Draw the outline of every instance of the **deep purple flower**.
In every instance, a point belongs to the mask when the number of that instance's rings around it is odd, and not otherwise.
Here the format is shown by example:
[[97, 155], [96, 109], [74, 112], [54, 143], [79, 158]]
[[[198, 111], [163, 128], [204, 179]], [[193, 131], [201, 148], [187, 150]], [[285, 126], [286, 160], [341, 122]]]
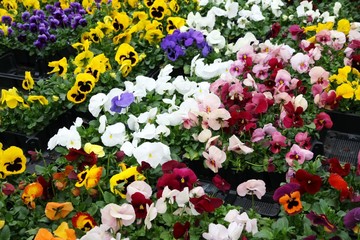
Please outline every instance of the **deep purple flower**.
[[344, 224], [346, 228], [350, 229], [354, 229], [360, 221], [360, 206], [349, 211], [344, 217]]
[[87, 26], [87, 20], [82, 18], [82, 19], [79, 20], [79, 24], [83, 27]]
[[34, 23], [30, 23], [29, 28], [31, 32], [36, 32], [37, 30], [37, 25]]
[[56, 36], [52, 34], [49, 36], [49, 41], [52, 42], [56, 42]]
[[202, 56], [206, 57], [211, 51], [211, 47], [206, 43], [206, 44], [203, 48], [201, 54], [202, 52]]
[[75, 12], [79, 11], [82, 7], [80, 3], [76, 2], [71, 2], [70, 5], [70, 9], [71, 7], [74, 11]]
[[29, 30], [30, 26], [28, 23], [24, 23], [24, 25], [23, 23], [20, 29], [24, 30], [25, 31]]
[[197, 30], [190, 29], [190, 31], [189, 32], [191, 37], [195, 40], [197, 44], [200, 44], [205, 41], [204, 35], [199, 31], [195, 31]]
[[29, 23], [31, 23], [35, 24], [39, 21], [38, 20], [39, 17], [35, 15], [32, 15], [29, 19]]
[[59, 20], [56, 19], [52, 17], [53, 18], [49, 19], [50, 25], [51, 28], [56, 29], [57, 27], [57, 25], [58, 27], [60, 23]]
[[119, 96], [115, 96], [112, 100], [111, 99], [112, 105], [110, 109], [112, 111], [120, 113], [124, 107], [125, 108], [128, 107], [135, 99], [135, 98], [133, 94], [134, 93], [124, 92]]
[[8, 29], [8, 36], [11, 36], [13, 32], [13, 30], [10, 26]]
[[[36, 13], [37, 16], [39, 16], [39, 20], [45, 20], [45, 15], [44, 11], [41, 10], [37, 10]], [[35, 9], [34, 12], [35, 14]]]
[[2, 16], [2, 22], [7, 25], [10, 25], [12, 21], [11, 17], [9, 16]]
[[327, 231], [332, 232], [336, 231], [336, 226], [330, 223], [326, 216], [327, 215], [322, 214], [318, 214], [312, 211], [310, 213], [306, 214], [306, 217], [310, 220], [312, 224], [316, 226], [319, 225], [324, 226], [324, 227]]
[[37, 39], [38, 40], [34, 41], [34, 46], [38, 48], [38, 49], [42, 49], [45, 45], [45, 43], [43, 43]]
[[53, 5], [49, 4], [48, 3], [45, 7], [45, 8], [49, 13], [53, 13], [55, 11], [55, 7]]
[[17, 38], [19, 42], [25, 42], [26, 40], [26, 35], [24, 34], [20, 34]]
[[46, 43], [48, 39], [46, 35], [45, 34], [42, 34], [38, 35], [38, 40], [43, 43]]
[[26, 11], [22, 13], [22, 17], [21, 15], [23, 21], [26, 22], [28, 21], [30, 17], [30, 13]]

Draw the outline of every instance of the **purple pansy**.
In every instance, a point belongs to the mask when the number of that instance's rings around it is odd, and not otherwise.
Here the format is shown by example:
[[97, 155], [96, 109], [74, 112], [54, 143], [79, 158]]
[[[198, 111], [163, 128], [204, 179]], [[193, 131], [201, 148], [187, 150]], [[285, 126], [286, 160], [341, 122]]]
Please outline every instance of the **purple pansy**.
[[360, 206], [349, 211], [344, 217], [344, 224], [346, 228], [350, 229], [354, 229], [360, 222]]
[[111, 100], [112, 104], [112, 105], [110, 109], [111, 111], [119, 113], [123, 110], [121, 109], [128, 107], [133, 101], [134, 103], [135, 98], [133, 94], [134, 93], [124, 92], [118, 96], [116, 96]]

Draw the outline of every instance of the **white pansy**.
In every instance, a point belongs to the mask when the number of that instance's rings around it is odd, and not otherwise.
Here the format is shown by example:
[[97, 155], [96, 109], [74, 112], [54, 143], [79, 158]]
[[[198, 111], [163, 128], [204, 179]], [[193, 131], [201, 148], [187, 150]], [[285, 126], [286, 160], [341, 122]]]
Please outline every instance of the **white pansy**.
[[335, 16], [338, 16], [339, 14], [340, 8], [341, 10], [342, 4], [339, 2], [335, 2], [333, 10], [333, 14], [334, 12]]
[[284, 4], [281, 0], [271, 0], [270, 6], [273, 14], [277, 17], [280, 17], [282, 13], [281, 8], [281, 7], [285, 5]]
[[202, 58], [195, 61], [195, 75], [202, 78], [206, 80], [219, 76], [221, 73], [228, 70], [233, 62], [233, 60], [225, 61], [227, 62], [222, 62], [222, 59], [219, 58], [214, 60], [215, 61], [211, 64], [205, 64], [203, 58]]
[[302, 107], [303, 111], [305, 111], [306, 110], [308, 106], [308, 102], [307, 101], [302, 94], [299, 94], [299, 95], [295, 97], [293, 101], [294, 102], [295, 110], [298, 107]]
[[222, 33], [218, 30], [212, 30], [206, 37], [206, 42], [207, 40], [208, 44], [214, 48], [216, 48], [221, 49], [225, 47], [226, 40], [225, 39], [221, 34]]
[[122, 151], [126, 154], [124, 155], [131, 156], [133, 155], [133, 152], [136, 147], [135, 145], [134, 147], [134, 144], [128, 141], [127, 141], [123, 143], [120, 149]]
[[169, 126], [175, 126], [180, 125], [183, 121], [183, 113], [180, 111], [175, 111], [171, 113], [166, 113], [158, 114], [156, 117], [156, 123], [160, 125]]
[[140, 86], [148, 91], [152, 91], [154, 90], [156, 86], [156, 82], [155, 79], [149, 77], [143, 76], [137, 76], [136, 78], [136, 82], [135, 86]]
[[129, 81], [125, 81], [124, 83], [125, 87], [125, 91], [128, 92], [133, 93], [134, 97], [138, 100], [140, 101], [141, 99], [147, 95], [147, 91], [145, 87], [146, 86], [144, 86], [140, 84], [134, 85], [134, 83]]
[[114, 146], [123, 144], [126, 140], [126, 137], [125, 126], [123, 123], [119, 122], [112, 125], [107, 126], [104, 132], [101, 137], [102, 142], [105, 146], [112, 147]]
[[210, 11], [209, 11], [206, 16], [202, 17], [198, 11], [197, 13], [196, 11], [195, 16], [193, 12], [190, 12], [187, 17], [186, 23], [189, 27], [194, 29], [200, 31], [205, 34], [212, 30], [213, 29], [215, 25], [216, 17], [214, 13]]
[[176, 91], [183, 95], [184, 95], [192, 91], [192, 89], [196, 88], [197, 85], [196, 82], [192, 81], [190, 81], [186, 78], [183, 77], [185, 76], [177, 76], [172, 82], [174, 86]]
[[161, 100], [165, 103], [168, 104], [172, 105], [168, 108], [168, 110], [169, 114], [170, 113], [180, 108], [179, 107], [179, 106], [176, 105], [176, 95], [174, 94], [172, 98], [173, 99], [168, 99], [166, 98]]
[[161, 135], [166, 137], [170, 135], [170, 131], [171, 132], [169, 128], [164, 125], [158, 125], [160, 126], [156, 127], [156, 134], [157, 136]]
[[81, 127], [83, 123], [83, 119], [79, 117], [77, 117], [74, 123], [74, 126], [77, 127]]
[[55, 147], [59, 145], [67, 148], [68, 149], [72, 148], [76, 149], [80, 149], [81, 147], [81, 137], [79, 133], [77, 131], [75, 126], [71, 126], [70, 129], [66, 128], [67, 127], [60, 128], [56, 134], [48, 141], [48, 149], [51, 150], [55, 148]]
[[258, 45], [259, 43], [259, 42], [256, 38], [254, 34], [250, 32], [247, 32], [244, 37], [238, 39], [235, 44], [229, 44], [228, 47], [228, 51], [231, 53], [235, 53], [237, 52], [245, 46], [250, 45], [254, 45], [252, 44]]
[[101, 117], [100, 115], [99, 121], [99, 125], [100, 123], [98, 130], [99, 133], [103, 133], [104, 132], [106, 127], [107, 119], [106, 115], [102, 115]]
[[145, 123], [150, 121], [151, 120], [155, 119], [156, 115], [158, 110], [157, 107], [155, 107], [144, 113], [141, 113], [138, 117], [138, 122], [141, 123]]
[[262, 15], [262, 11], [258, 5], [252, 5], [251, 10], [251, 15], [248, 17], [252, 20], [256, 22], [264, 20], [266, 18]]
[[154, 124], [147, 123], [143, 129], [138, 132], [134, 132], [133, 135], [136, 138], [145, 139], [149, 140], [153, 139], [157, 137], [156, 130], [156, 128]]
[[130, 130], [134, 131], [138, 131], [139, 129], [139, 127], [138, 118], [132, 114], [129, 114], [128, 116], [127, 125]]
[[152, 168], [156, 168], [159, 165], [161, 165], [166, 162], [170, 160], [171, 160], [170, 152], [170, 148], [166, 145], [160, 142], [147, 142], [143, 143], [134, 150], [133, 154], [139, 164], [143, 161], [149, 164]]
[[98, 117], [101, 111], [102, 107], [105, 103], [107, 101], [107, 97], [106, 94], [102, 93], [98, 93], [90, 98], [88, 108], [89, 112], [95, 117]]

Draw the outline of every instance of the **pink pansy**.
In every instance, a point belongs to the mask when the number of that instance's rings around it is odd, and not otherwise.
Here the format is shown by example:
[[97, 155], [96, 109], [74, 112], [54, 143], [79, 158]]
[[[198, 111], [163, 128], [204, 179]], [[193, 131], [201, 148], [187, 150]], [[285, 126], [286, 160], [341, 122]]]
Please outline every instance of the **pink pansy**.
[[219, 96], [220, 94], [221, 89], [222, 87], [223, 86], [229, 82], [223, 79], [219, 79], [214, 82], [212, 83], [211, 84], [209, 89], [210, 91], [211, 92]]
[[298, 25], [292, 25], [289, 27], [289, 31], [293, 40], [296, 40], [301, 37], [301, 36], [304, 32], [304, 30]]
[[138, 192], [142, 194], [148, 199], [151, 197], [152, 193], [152, 189], [150, 185], [144, 181], [133, 181], [126, 187], [127, 191], [126, 192], [126, 198], [128, 202], [131, 202], [131, 195]]
[[262, 64], [257, 64], [253, 66], [252, 72], [255, 73], [255, 76], [260, 79], [263, 80], [265, 80], [268, 76], [268, 71], [270, 67], [269, 66], [265, 66]]
[[252, 113], [257, 114], [264, 113], [267, 111], [268, 107], [267, 99], [263, 93], [255, 93], [252, 98], [252, 101], [247, 103], [245, 107], [245, 110]]
[[276, 128], [271, 124], [273, 123], [267, 123], [269, 124], [265, 124], [263, 128], [263, 129], [267, 135], [271, 135], [278, 130], [276, 130]]
[[315, 125], [317, 130], [319, 131], [323, 129], [324, 127], [329, 129], [330, 128], [333, 126], [333, 123], [330, 117], [327, 113], [323, 112], [322, 112], [317, 115], [316, 116], [314, 120]]
[[222, 168], [222, 164], [226, 159], [226, 153], [215, 146], [210, 146], [208, 150], [208, 154], [207, 152], [203, 152], [203, 156], [206, 158], [205, 162], [206, 166], [210, 169], [215, 173], [217, 173], [219, 168]]
[[332, 30], [330, 31], [331, 35], [332, 43], [332, 47], [336, 50], [341, 50], [346, 42], [346, 35], [342, 32], [336, 30]]
[[278, 93], [274, 95], [274, 99], [275, 103], [280, 104], [285, 104], [292, 100], [291, 96], [286, 92], [282, 92]]
[[298, 143], [299, 146], [304, 148], [306, 149], [310, 149], [311, 147], [311, 142], [310, 144], [311, 138], [312, 137], [308, 136], [308, 133], [306, 132], [299, 132], [295, 135], [295, 139], [296, 143]]
[[218, 96], [212, 93], [207, 93], [209, 94], [205, 94], [203, 98], [199, 104], [199, 111], [203, 111], [204, 112], [209, 113], [214, 110], [219, 108], [221, 105], [221, 101]]
[[313, 152], [310, 151], [302, 148], [298, 145], [297, 144], [293, 144], [293, 145], [288, 153], [286, 154], [285, 159], [289, 166], [293, 166], [293, 161], [296, 160], [299, 164], [303, 164], [305, 160], [311, 160], [313, 157]]
[[241, 61], [245, 63], [247, 63], [250, 58], [251, 60], [254, 56], [255, 55], [253, 46], [249, 45], [244, 45], [237, 53], [237, 60]]
[[226, 109], [222, 108], [218, 108], [220, 109], [215, 109], [215, 110], [210, 112], [208, 116], [208, 126], [214, 130], [218, 130], [221, 128], [226, 127], [228, 126], [228, 122], [225, 120], [228, 120], [231, 116], [229, 112]]
[[294, 70], [300, 73], [303, 73], [308, 71], [309, 66], [309, 62], [310, 58], [309, 56], [302, 53], [297, 53], [290, 59], [291, 65]]
[[204, 239], [211, 240], [227, 240], [229, 239], [228, 235], [228, 231], [226, 227], [220, 224], [209, 223], [209, 232], [203, 233], [202, 236]]
[[239, 154], [248, 154], [253, 152], [254, 150], [252, 148], [248, 147], [243, 143], [234, 135], [232, 135], [229, 139], [229, 144], [228, 149], [229, 151], [233, 151]]
[[291, 76], [289, 72], [283, 69], [279, 69], [277, 73], [275, 79], [275, 84], [276, 82], [275, 86], [278, 87], [283, 85], [288, 86], [289, 86], [290, 80], [291, 80]]
[[258, 128], [254, 130], [252, 134], [251, 141], [252, 142], [257, 142], [263, 140], [265, 136], [266, 135], [264, 130], [262, 128]]
[[322, 67], [316, 66], [311, 69], [310, 69], [309, 73], [311, 84], [315, 84], [315, 83], [319, 84], [324, 88], [326, 88], [329, 84], [328, 77], [329, 79], [329, 72], [325, 71]]
[[183, 126], [185, 129], [189, 129], [193, 127], [198, 125], [199, 121], [198, 122], [198, 117], [193, 113], [192, 112], [188, 112], [187, 118], [183, 118]]
[[239, 60], [237, 60], [233, 62], [230, 67], [229, 71], [231, 75], [236, 77], [241, 75], [243, 73], [244, 67], [244, 62]]
[[198, 141], [203, 143], [208, 141], [211, 138], [212, 134], [211, 130], [209, 129], [203, 129], [197, 137], [197, 139]]
[[324, 89], [321, 85], [316, 83], [317, 84], [312, 85], [311, 91], [313, 96], [315, 97], [315, 96], [320, 94], [322, 93]]
[[115, 232], [119, 230], [120, 227], [119, 222], [121, 225], [128, 226], [130, 225], [136, 220], [135, 211], [132, 205], [127, 203], [122, 204], [121, 206], [113, 203], [110, 203], [100, 210], [102, 223], [107, 225], [111, 227]]
[[[208, 150], [210, 146], [217, 145], [220, 135], [215, 135], [217, 136], [214, 136], [208, 139], [207, 144], [206, 142], [205, 150]], [[219, 144], [221, 144], [220, 142]]]
[[331, 43], [331, 34], [329, 30], [325, 29], [323, 30], [322, 30], [315, 35], [315, 37], [316, 41], [325, 45], [330, 45]]
[[229, 97], [233, 100], [238, 100], [242, 101], [244, 96], [244, 89], [241, 83], [234, 83], [236, 84], [232, 84], [229, 88]]
[[272, 136], [272, 140], [270, 142], [270, 151], [275, 154], [280, 152], [282, 147], [285, 147], [286, 145], [285, 140], [286, 142], [286, 137], [284, 136], [279, 132], [275, 132], [270, 136]]
[[266, 189], [265, 182], [262, 180], [251, 179], [238, 185], [237, 190], [237, 194], [242, 197], [248, 194], [252, 195], [252, 194], [256, 195], [258, 199], [261, 199], [263, 195], [264, 196], [266, 192]]

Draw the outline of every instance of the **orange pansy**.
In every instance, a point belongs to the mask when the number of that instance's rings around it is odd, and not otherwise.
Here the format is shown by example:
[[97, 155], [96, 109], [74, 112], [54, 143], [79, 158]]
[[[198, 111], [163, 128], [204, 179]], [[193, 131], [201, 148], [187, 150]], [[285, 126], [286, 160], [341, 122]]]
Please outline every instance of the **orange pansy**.
[[45, 215], [51, 220], [57, 220], [61, 218], [64, 218], [74, 209], [72, 203], [70, 202], [59, 203], [55, 202], [48, 202], [45, 209]]
[[81, 229], [81, 230], [86, 232], [90, 230], [97, 225], [93, 217], [87, 213], [79, 212], [72, 218], [72, 225], [76, 228]]
[[296, 214], [302, 210], [302, 204], [300, 198], [300, 192], [298, 191], [294, 191], [296, 192], [291, 192], [289, 196], [289, 194], [286, 194], [279, 198], [279, 203], [283, 206], [285, 211], [290, 215]]
[[25, 187], [24, 192], [23, 192], [21, 197], [24, 203], [25, 204], [30, 208], [34, 209], [35, 208], [35, 204], [33, 201], [37, 198], [43, 195], [43, 188], [41, 184], [37, 182], [35, 182], [30, 184], [29, 184]]

